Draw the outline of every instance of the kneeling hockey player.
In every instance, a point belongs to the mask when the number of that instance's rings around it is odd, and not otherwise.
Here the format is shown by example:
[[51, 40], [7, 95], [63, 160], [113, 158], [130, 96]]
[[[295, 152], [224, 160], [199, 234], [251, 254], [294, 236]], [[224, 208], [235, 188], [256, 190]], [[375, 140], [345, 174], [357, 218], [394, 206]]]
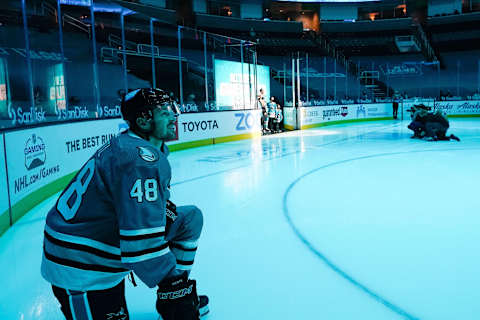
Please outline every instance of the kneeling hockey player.
[[127, 94], [122, 101], [121, 111], [130, 128], [112, 139], [96, 151], [94, 155], [87, 161], [60, 196], [56, 204], [47, 215], [44, 236], [44, 246], [41, 272], [44, 278], [52, 284], [53, 293], [60, 303], [63, 314], [69, 320], [129, 319], [125, 295], [125, 277], [133, 271], [148, 287], [157, 289], [156, 308], [164, 320], [199, 320], [200, 314], [208, 312], [208, 297], [196, 295], [196, 281], [188, 278], [194, 259], [203, 223], [203, 214], [196, 206], [185, 206], [177, 207], [169, 201], [170, 191], [171, 168], [167, 158], [169, 151], [164, 142], [176, 136], [176, 118], [179, 112], [174, 100], [160, 89], [137, 89]]

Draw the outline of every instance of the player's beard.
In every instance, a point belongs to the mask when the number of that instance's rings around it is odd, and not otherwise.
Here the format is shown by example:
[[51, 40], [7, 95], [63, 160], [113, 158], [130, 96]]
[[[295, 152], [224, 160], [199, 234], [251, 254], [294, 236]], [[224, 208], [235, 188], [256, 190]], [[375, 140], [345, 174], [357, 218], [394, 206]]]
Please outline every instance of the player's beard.
[[176, 138], [176, 131], [177, 131], [175, 123], [173, 124], [169, 124], [167, 127], [167, 140], [171, 140]]

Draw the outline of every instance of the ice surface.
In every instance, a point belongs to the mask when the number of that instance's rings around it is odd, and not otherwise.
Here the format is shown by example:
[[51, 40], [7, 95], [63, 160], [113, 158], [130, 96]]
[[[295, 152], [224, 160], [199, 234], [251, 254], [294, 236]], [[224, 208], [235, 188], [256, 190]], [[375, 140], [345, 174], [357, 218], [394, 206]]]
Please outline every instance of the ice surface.
[[[480, 120], [452, 119], [450, 131], [462, 138], [461, 142], [429, 142], [410, 139], [407, 123], [388, 121], [331, 126], [175, 152], [170, 157], [173, 171], [172, 200], [179, 205], [194, 204], [201, 208], [205, 217], [205, 224], [192, 276], [197, 279], [199, 292], [208, 294], [211, 302], [209, 319], [330, 319], [334, 320], [419, 319], [477, 319], [480, 312], [480, 264], [478, 227], [480, 223]], [[26, 215], [0, 238], [0, 271], [3, 275], [0, 293], [0, 319], [63, 319], [49, 286], [39, 274], [45, 214], [55, 201], [55, 195]], [[155, 292], [139, 282], [138, 288], [127, 283], [127, 300], [132, 320], [157, 319], [154, 308]]]

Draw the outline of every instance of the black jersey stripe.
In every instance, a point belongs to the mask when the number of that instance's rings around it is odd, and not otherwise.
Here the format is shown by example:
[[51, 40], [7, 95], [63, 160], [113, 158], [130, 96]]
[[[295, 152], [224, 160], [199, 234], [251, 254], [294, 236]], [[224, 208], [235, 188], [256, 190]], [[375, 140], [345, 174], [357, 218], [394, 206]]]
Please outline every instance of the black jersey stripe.
[[120, 255], [116, 255], [108, 252], [103, 251], [99, 249], [91, 247], [86, 245], [73, 243], [58, 239], [53, 237], [45, 231], [44, 230], [44, 235], [47, 240], [52, 243], [58, 246], [64, 247], [64, 248], [77, 250], [87, 252], [94, 255], [104, 258], [120, 261], [121, 259]]
[[152, 253], [164, 250], [164, 249], [168, 248], [168, 243], [165, 243], [161, 245], [156, 247], [146, 249], [137, 251], [131, 251], [125, 252], [124, 250], [121, 254], [122, 257], [136, 257], [151, 253]]
[[165, 236], [165, 232], [158, 232], [156, 233], [145, 234], [139, 235], [121, 235], [119, 236], [121, 240], [130, 241], [141, 240], [154, 238], [159, 237], [163, 237]]
[[110, 267], [99, 265], [87, 264], [67, 259], [54, 256], [50, 254], [44, 249], [44, 254], [47, 259], [55, 263], [69, 267], [73, 267], [73, 268], [91, 271], [105, 272], [110, 273], [117, 273], [128, 272], [129, 270], [127, 269]]
[[182, 265], [193, 265], [194, 261], [192, 259], [191, 261], [179, 260], [178, 259], [176, 260], [177, 264]]
[[171, 242], [169, 242], [169, 246], [173, 248], [175, 248], [180, 250], [189, 252], [193, 252], [197, 250], [197, 247], [193, 248], [186, 248], [181, 245], [177, 243]]

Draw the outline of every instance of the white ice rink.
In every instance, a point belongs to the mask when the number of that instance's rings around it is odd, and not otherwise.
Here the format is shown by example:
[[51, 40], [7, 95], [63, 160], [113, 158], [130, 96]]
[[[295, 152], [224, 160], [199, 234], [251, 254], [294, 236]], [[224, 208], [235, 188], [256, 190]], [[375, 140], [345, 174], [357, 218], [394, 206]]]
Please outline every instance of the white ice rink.
[[[211, 299], [209, 320], [264, 319], [391, 320], [401, 319], [444, 320], [472, 320], [480, 317], [480, 120], [452, 119], [450, 132], [459, 136], [463, 141], [431, 142], [410, 139], [407, 122], [386, 121], [332, 126], [198, 148], [172, 153], [170, 157], [173, 172], [172, 199], [178, 205], [195, 204], [204, 212], [205, 224], [192, 276], [198, 281], [199, 294], [207, 293]], [[63, 319], [49, 286], [40, 276], [44, 217], [55, 200], [53, 196], [22, 218], [0, 238], [0, 319]], [[127, 281], [127, 301], [132, 320], [157, 320], [154, 307], [155, 291], [140, 283], [136, 289]]]

